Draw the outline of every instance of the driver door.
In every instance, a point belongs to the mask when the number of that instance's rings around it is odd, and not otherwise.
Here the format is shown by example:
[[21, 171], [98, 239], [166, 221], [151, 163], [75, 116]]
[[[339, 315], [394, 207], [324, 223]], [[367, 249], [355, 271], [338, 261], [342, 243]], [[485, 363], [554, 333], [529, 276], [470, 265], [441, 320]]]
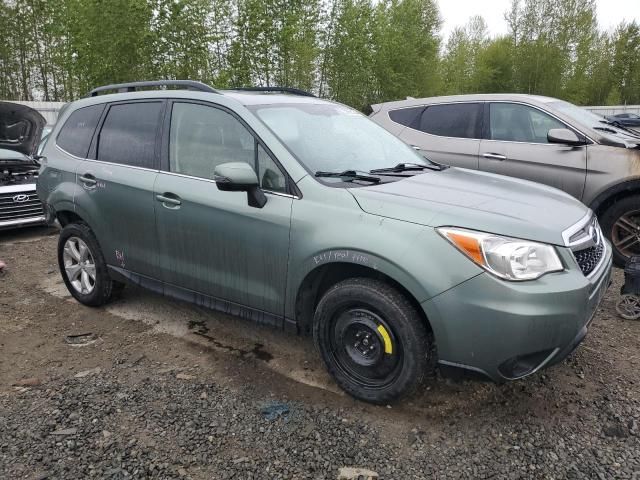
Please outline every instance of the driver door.
[[[166, 142], [165, 167], [158, 175], [155, 185], [156, 217], [161, 256], [160, 263], [164, 282], [186, 291], [214, 297], [210, 306], [243, 315], [236, 307], [243, 306], [270, 314], [254, 317], [253, 313], [245, 313], [257, 320], [272, 323], [269, 318], [284, 316], [284, 303], [289, 247], [289, 233], [293, 196], [287, 194], [288, 178], [264, 146], [236, 115], [226, 109], [210, 104], [175, 101], [170, 103], [170, 115]], [[246, 192], [219, 191], [213, 179], [214, 168], [219, 164], [239, 161], [249, 163], [255, 170], [268, 199], [263, 209], [248, 206]]]
[[502, 102], [492, 102], [486, 110], [484, 138], [480, 143], [479, 170], [525, 179], [545, 184], [565, 191], [578, 199], [582, 198], [586, 177], [586, 166], [587, 146], [572, 146], [548, 143], [547, 134], [550, 129], [561, 129], [570, 128], [558, 119], [536, 108], [525, 104]]

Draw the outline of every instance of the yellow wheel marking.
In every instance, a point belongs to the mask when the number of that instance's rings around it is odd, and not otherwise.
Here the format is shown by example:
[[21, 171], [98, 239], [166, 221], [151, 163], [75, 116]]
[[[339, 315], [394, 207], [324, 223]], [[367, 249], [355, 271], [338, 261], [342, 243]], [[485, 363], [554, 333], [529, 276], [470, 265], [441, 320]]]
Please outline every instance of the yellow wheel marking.
[[384, 344], [384, 350], [386, 354], [392, 354], [393, 352], [393, 347], [391, 339], [389, 334], [382, 324], [377, 327], [378, 332], [380, 333], [383, 338]]

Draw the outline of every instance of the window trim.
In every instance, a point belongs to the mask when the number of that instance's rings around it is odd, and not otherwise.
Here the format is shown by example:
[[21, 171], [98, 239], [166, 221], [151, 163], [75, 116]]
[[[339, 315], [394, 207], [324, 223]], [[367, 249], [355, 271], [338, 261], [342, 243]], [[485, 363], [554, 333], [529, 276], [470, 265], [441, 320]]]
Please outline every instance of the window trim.
[[[502, 103], [522, 105], [532, 108], [550, 116], [562, 124], [568, 129], [575, 133], [580, 137], [584, 137], [587, 143], [583, 146], [596, 143], [590, 137], [571, 125], [551, 112], [543, 109], [535, 105], [521, 101], [503, 100], [491, 100], [486, 102], [484, 123], [483, 136], [482, 140], [486, 142], [495, 142], [534, 145], [553, 146], [557, 147], [562, 144], [552, 143], [525, 142], [512, 140], [498, 140], [489, 138], [490, 136], [490, 111], [492, 103]], [[580, 146], [574, 146], [571, 148], [580, 148]]]
[[[106, 164], [115, 165], [132, 168], [137, 168], [152, 171], [159, 171], [161, 165], [159, 151], [163, 123], [167, 102], [164, 98], [143, 98], [111, 102], [105, 102], [106, 108], [104, 109], [94, 133], [87, 156], [86, 160], [94, 161]], [[111, 162], [97, 159], [97, 149], [101, 132], [105, 121], [112, 106], [135, 104], [139, 103], [160, 103], [161, 105], [156, 131], [156, 135], [154, 145], [153, 168], [143, 167], [121, 163]]]
[[[62, 125], [56, 134], [54, 141], [55, 146], [59, 149], [66, 154], [71, 156], [77, 159], [83, 160], [87, 158], [91, 152], [93, 141], [99, 126], [103, 118], [106, 107], [106, 103], [94, 103], [96, 104], [86, 105], [86, 106], [74, 109], [67, 117]], [[58, 141], [59, 137], [73, 114], [83, 109], [94, 107], [101, 106], [102, 110], [99, 115], [95, 126], [93, 130], [87, 151], [85, 157], [81, 157], [70, 152], [65, 149], [59, 145]]]
[[[480, 115], [480, 134], [479, 138], [457, 137], [438, 135], [423, 131], [418, 128], [416, 128], [409, 126], [403, 126], [404, 128], [413, 130], [413, 131], [436, 138], [475, 141], [479, 142], [482, 139], [484, 130], [485, 101], [477, 101], [466, 100], [462, 101], [458, 101], [435, 103], [402, 107], [402, 109], [407, 108], [414, 108], [422, 106], [424, 108], [419, 117], [420, 118], [429, 107], [438, 106], [455, 105], [464, 104], [462, 105], [471, 104], [475, 104], [479, 105], [481, 110]], [[391, 121], [398, 125], [402, 125], [392, 120], [389, 115], [390, 122]]]
[[214, 102], [194, 99], [172, 97], [167, 99], [166, 107], [164, 113], [162, 122], [162, 132], [160, 158], [160, 171], [163, 173], [207, 181], [215, 183], [215, 180], [170, 171], [169, 149], [171, 122], [174, 103], [187, 103], [204, 106], [217, 109], [229, 114], [237, 120], [254, 137], [254, 171], [258, 153], [256, 145], [261, 145], [285, 178], [286, 192], [276, 192], [269, 190], [263, 189], [263, 192], [298, 199], [302, 198], [302, 194], [295, 184], [286, 170], [265, 143], [247, 123], [244, 119], [231, 109], [223, 105]]

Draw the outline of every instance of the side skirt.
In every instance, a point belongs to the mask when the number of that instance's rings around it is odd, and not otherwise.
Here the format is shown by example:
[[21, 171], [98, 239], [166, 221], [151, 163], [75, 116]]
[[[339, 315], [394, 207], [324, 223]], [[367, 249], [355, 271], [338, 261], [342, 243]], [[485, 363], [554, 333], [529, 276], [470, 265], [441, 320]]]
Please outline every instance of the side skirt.
[[135, 285], [163, 295], [223, 313], [235, 316], [263, 325], [267, 325], [297, 333], [297, 326], [295, 321], [264, 311], [207, 295], [163, 282], [153, 278], [142, 275], [117, 267], [108, 265], [110, 276], [114, 280]]

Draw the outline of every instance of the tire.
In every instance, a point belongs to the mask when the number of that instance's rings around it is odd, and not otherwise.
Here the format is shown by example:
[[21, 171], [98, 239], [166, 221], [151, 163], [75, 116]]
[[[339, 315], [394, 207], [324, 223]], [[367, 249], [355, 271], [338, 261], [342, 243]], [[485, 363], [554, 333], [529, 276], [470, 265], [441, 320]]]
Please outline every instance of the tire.
[[340, 387], [356, 399], [376, 404], [386, 404], [412, 393], [422, 384], [426, 376], [433, 367], [433, 339], [416, 309], [405, 296], [384, 282], [366, 278], [353, 278], [342, 281], [330, 288], [320, 300], [315, 311], [313, 329], [314, 340], [328, 370]]
[[[93, 307], [97, 307], [105, 304], [110, 301], [114, 292], [122, 290], [123, 284], [114, 281], [110, 278], [104, 257], [94, 234], [87, 225], [78, 223], [65, 225], [60, 234], [58, 244], [58, 262], [61, 274], [67, 288], [73, 297], [82, 304]], [[74, 276], [72, 272], [80, 271], [79, 276]], [[82, 276], [86, 273], [87, 277]]]
[[621, 199], [610, 206], [600, 217], [600, 221], [604, 234], [612, 242], [613, 258], [615, 265], [622, 268], [628, 259], [628, 253], [635, 254], [640, 254], [640, 237], [636, 240], [631, 249], [624, 251], [624, 247], [621, 249], [615, 246], [616, 242], [623, 238], [618, 232], [622, 231], [615, 225], [622, 216], [631, 216], [632, 221], [636, 222], [640, 228], [640, 196], [630, 196]]

